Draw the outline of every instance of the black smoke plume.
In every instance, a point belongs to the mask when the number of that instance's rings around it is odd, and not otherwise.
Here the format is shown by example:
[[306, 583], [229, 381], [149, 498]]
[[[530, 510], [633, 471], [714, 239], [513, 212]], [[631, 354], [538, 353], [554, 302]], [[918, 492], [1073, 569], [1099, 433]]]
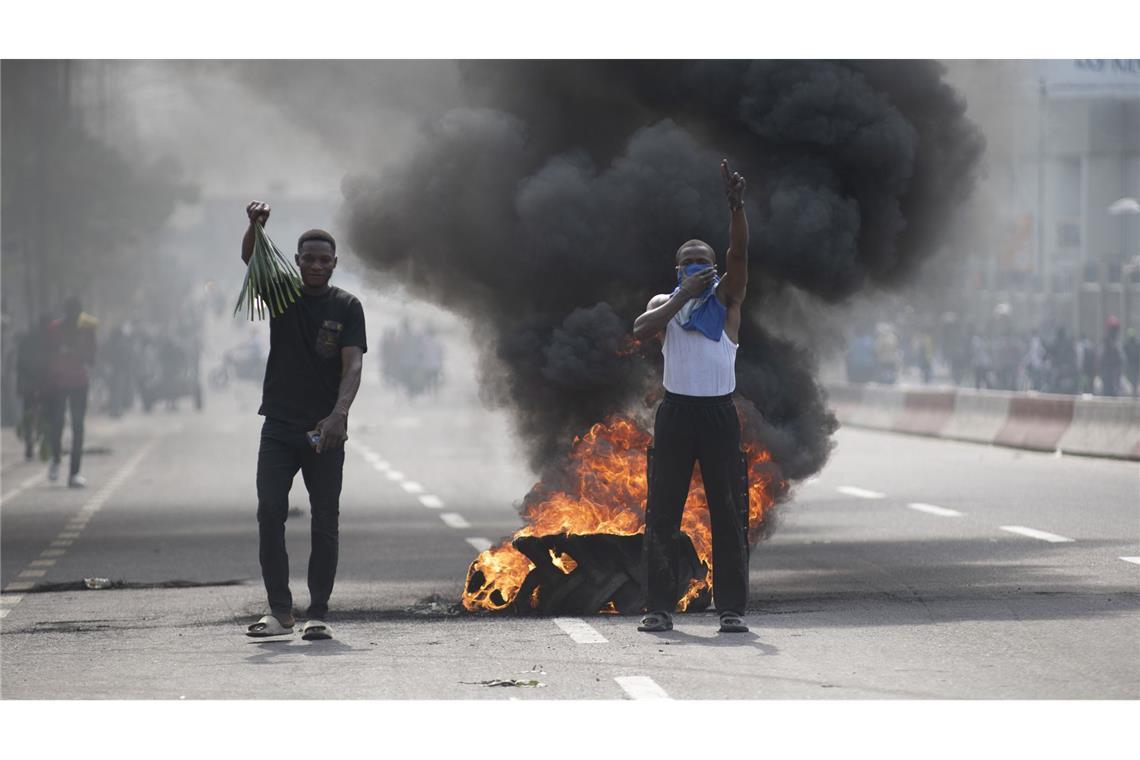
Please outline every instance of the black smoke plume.
[[792, 288], [823, 304], [839, 303], [863, 289], [898, 285], [938, 248], [954, 212], [971, 190], [982, 149], [981, 135], [964, 116], [965, 104], [942, 79], [942, 67], [932, 62], [620, 62], [482, 62], [462, 65], [469, 102], [426, 129], [420, 145], [399, 167], [380, 176], [358, 176], [345, 181], [348, 236], [353, 247], [379, 270], [407, 283], [412, 292], [470, 318], [483, 348], [484, 393], [512, 410], [536, 472], [555, 466], [575, 436], [610, 414], [635, 409], [659, 381], [658, 346], [631, 347], [630, 326], [652, 295], [673, 289], [675, 251], [684, 240], [701, 237], [722, 253], [727, 246], [728, 212], [717, 164], [723, 156], [748, 179], [747, 209], [751, 227], [750, 282], [737, 366], [738, 392], [761, 412], [749, 433], [767, 447], [786, 479], [801, 479], [823, 467], [837, 422], [828, 410], [811, 351], [765, 328], [766, 307]]

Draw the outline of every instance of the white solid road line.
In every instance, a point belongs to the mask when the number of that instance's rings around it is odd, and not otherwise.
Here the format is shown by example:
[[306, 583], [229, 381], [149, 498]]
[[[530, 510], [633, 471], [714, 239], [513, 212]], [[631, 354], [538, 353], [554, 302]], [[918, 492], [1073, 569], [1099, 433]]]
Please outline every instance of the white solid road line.
[[439, 516], [444, 523], [450, 527], [458, 529], [464, 529], [472, 526], [460, 515], [456, 513], [441, 513]]
[[1074, 539], [1022, 526], [998, 526], [1003, 530], [1008, 532], [1025, 536], [1053, 543], [1070, 542], [1074, 542]]
[[486, 538], [478, 537], [469, 537], [465, 539], [467, 543], [473, 547], [477, 552], [482, 552], [492, 547], [492, 542]]
[[443, 501], [437, 496], [430, 494], [425, 494], [418, 497], [419, 502], [425, 507], [436, 509], [442, 508], [444, 505]]
[[1140, 556], [1123, 556], [1118, 558], [1127, 562], [1136, 564], [1140, 565]]
[[406, 481], [401, 483], [401, 487], [408, 493], [420, 493], [425, 489], [422, 485], [413, 481]]
[[964, 514], [956, 510], [923, 503], [908, 503], [907, 507], [917, 511], [938, 516], [947, 517], [960, 517]]
[[838, 486], [837, 491], [846, 495], [866, 499], [879, 499], [884, 498], [885, 494], [878, 492], [852, 486]]
[[17, 486], [7, 493], [0, 496], [0, 506], [38, 483], [46, 477], [46, 473], [42, 472], [34, 476], [28, 478], [23, 481]]
[[576, 642], [582, 644], [608, 643], [607, 639], [585, 621], [578, 618], [556, 618], [552, 621], [565, 633]]
[[633, 699], [639, 700], [670, 699], [665, 691], [648, 676], [624, 676], [615, 678], [615, 682]]

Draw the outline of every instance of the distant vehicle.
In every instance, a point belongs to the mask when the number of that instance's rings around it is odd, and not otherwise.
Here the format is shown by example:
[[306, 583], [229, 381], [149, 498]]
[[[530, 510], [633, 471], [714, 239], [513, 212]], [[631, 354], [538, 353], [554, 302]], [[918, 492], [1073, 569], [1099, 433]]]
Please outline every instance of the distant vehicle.
[[159, 335], [148, 338], [142, 347], [140, 367], [138, 375], [139, 395], [145, 412], [150, 412], [156, 402], [165, 401], [172, 409], [182, 397], [192, 398], [195, 410], [201, 410], [204, 404], [203, 391], [199, 376], [199, 353], [195, 346], [184, 341], [180, 342], [168, 336]]
[[209, 372], [208, 381], [211, 388], [218, 390], [225, 389], [231, 380], [241, 380], [259, 382], [263, 379], [265, 368], [265, 357], [262, 353], [260, 347], [254, 342], [249, 342], [230, 349], [223, 354], [221, 364]]

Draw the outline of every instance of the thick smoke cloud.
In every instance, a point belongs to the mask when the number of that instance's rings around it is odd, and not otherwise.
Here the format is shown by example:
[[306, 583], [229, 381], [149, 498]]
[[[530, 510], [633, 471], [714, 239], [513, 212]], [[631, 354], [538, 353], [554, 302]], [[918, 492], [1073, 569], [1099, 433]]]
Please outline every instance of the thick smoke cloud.
[[738, 390], [763, 416], [750, 432], [769, 448], [786, 478], [804, 478], [824, 465], [836, 424], [814, 375], [814, 359], [808, 351], [766, 328], [765, 312], [790, 288], [822, 303], [839, 303], [866, 288], [897, 285], [940, 245], [947, 222], [972, 185], [982, 139], [963, 115], [965, 106], [941, 80], [941, 68], [931, 63], [695, 62], [491, 62], [463, 66], [469, 105], [449, 112], [430, 129], [404, 163], [380, 176], [351, 178], [344, 185], [350, 243], [368, 262], [408, 284], [412, 291], [471, 318], [485, 347], [483, 377], [486, 395], [512, 409], [536, 471], [555, 465], [573, 437], [609, 414], [634, 410], [659, 380], [657, 345], [633, 347], [629, 327], [652, 295], [673, 288], [675, 249], [687, 239], [702, 238], [722, 252], [727, 246], [728, 214], [717, 166], [723, 155], [749, 179], [747, 208], [752, 228], [750, 287], [738, 358]]

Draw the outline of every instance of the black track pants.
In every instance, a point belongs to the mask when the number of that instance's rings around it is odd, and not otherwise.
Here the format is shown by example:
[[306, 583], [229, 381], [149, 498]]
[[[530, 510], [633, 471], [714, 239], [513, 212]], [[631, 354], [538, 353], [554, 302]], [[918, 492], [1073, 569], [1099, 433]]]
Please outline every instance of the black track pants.
[[66, 412], [70, 412], [72, 432], [69, 475], [74, 476], [80, 472], [83, 451], [85, 420], [88, 398], [88, 386], [79, 388], [54, 391], [44, 399], [44, 406], [49, 426], [49, 438], [52, 460], [56, 465], [61, 462], [62, 440]]
[[267, 418], [262, 429], [256, 479], [258, 500], [259, 556], [270, 609], [277, 614], [290, 614], [292, 609], [292, 598], [289, 586], [289, 564], [285, 539], [285, 526], [289, 505], [288, 497], [296, 472], [300, 470], [310, 497], [311, 515], [311, 549], [308, 567], [308, 586], [310, 594], [309, 619], [326, 618], [338, 562], [339, 497], [341, 492], [344, 450], [326, 450], [319, 454], [307, 441], [305, 429]]
[[740, 478], [740, 430], [736, 408], [730, 397], [693, 397], [667, 393], [656, 414], [654, 433], [654, 453], [646, 512], [647, 609], [651, 611], [672, 611], [683, 589], [677, 589], [676, 571], [682, 514], [688, 493], [694, 462], [699, 461], [710, 512], [713, 546], [714, 581], [713, 590], [716, 608], [743, 613], [747, 602], [748, 566], [748, 547], [743, 519], [734, 498], [734, 486]]

